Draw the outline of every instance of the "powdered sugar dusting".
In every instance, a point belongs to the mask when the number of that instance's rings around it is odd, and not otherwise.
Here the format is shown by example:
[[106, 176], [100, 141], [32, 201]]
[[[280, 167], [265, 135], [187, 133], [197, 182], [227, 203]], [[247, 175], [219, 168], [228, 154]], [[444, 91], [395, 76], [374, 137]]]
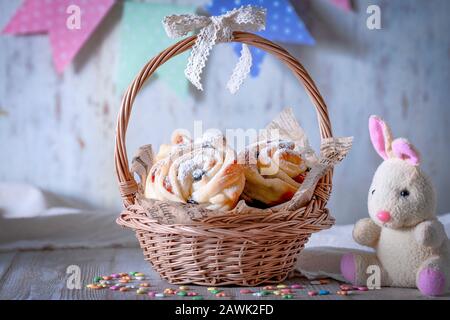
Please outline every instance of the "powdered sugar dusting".
[[195, 169], [200, 169], [206, 171], [211, 163], [211, 159], [215, 157], [215, 153], [214, 149], [211, 153], [211, 148], [209, 151], [201, 149], [197, 149], [199, 150], [194, 150], [194, 155], [186, 161], [181, 162], [179, 166], [178, 171], [177, 178], [181, 181], [185, 179], [189, 176], [191, 176]]

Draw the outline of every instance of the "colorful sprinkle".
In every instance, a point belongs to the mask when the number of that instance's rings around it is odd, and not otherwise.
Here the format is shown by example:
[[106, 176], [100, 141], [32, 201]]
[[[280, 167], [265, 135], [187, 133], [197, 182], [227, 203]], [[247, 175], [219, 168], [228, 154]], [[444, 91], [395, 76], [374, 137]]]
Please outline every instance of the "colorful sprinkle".
[[210, 293], [215, 294], [217, 294], [221, 292], [221, 290], [213, 289], [215, 290], [210, 290]]
[[186, 296], [187, 294], [187, 292], [185, 291], [178, 291], [177, 294], [179, 296]]
[[93, 290], [102, 289], [104, 288], [100, 285], [96, 284], [88, 284], [86, 287], [90, 289], [95, 289]]
[[120, 287], [115, 285], [113, 286], [112, 286], [108, 289], [115, 291], [119, 290], [120, 288]]
[[97, 276], [93, 278], [93, 282], [96, 283], [100, 281], [101, 279], [102, 281], [102, 277], [98, 276]]
[[217, 288], [215, 287], [210, 287], [206, 289], [209, 291], [217, 290]]
[[151, 297], [155, 297], [156, 293], [154, 291], [150, 291], [149, 293], [148, 291], [148, 296]]
[[189, 290], [189, 287], [185, 286], [181, 286], [180, 285], [179, 290]]
[[165, 296], [165, 294], [163, 293], [156, 293], [155, 296], [157, 298], [164, 298]]
[[197, 295], [199, 296], [196, 296], [192, 297], [192, 300], [203, 300], [203, 296]]
[[289, 287], [292, 289], [303, 289], [304, 287], [302, 285], [298, 284], [294, 284]]
[[319, 290], [318, 295], [328, 295], [331, 293], [327, 290]]
[[316, 296], [318, 294], [317, 291], [309, 291], [308, 294], [310, 296]]
[[225, 292], [220, 292], [215, 295], [217, 297], [226, 297], [226, 296]]
[[170, 288], [166, 288], [165, 290], [164, 288], [164, 293], [167, 294], [171, 295], [175, 294], [175, 290], [174, 290]]
[[280, 284], [278, 285], [277, 286], [278, 289], [283, 289], [287, 287], [285, 284]]
[[274, 292], [273, 290], [273, 294], [277, 296], [281, 295], [281, 291], [279, 290], [275, 290]]
[[353, 286], [348, 285], [344, 284], [342, 284], [341, 286], [340, 284], [340, 289], [343, 291], [349, 291], [353, 289]]
[[295, 297], [291, 294], [287, 294], [282, 296], [284, 300], [285, 299], [291, 299]]
[[277, 289], [273, 286], [267, 286], [263, 287], [263, 290], [273, 290]]
[[121, 292], [126, 292], [130, 290], [126, 287], [120, 287], [119, 290]]
[[191, 292], [193, 291], [190, 292], [189, 291], [187, 295], [190, 296], [195, 296], [199, 295], [195, 292]]
[[249, 289], [241, 289], [240, 292], [242, 294], [248, 294], [253, 293], [253, 291]]
[[111, 274], [111, 277], [115, 279], [120, 278], [120, 274], [114, 273], [115, 274]]
[[138, 294], [144, 294], [148, 291], [147, 290], [143, 288], [139, 288], [136, 292]]
[[353, 292], [351, 291], [345, 290], [347, 291], [339, 290], [341, 291], [337, 291], [336, 294], [338, 295], [342, 295], [344, 296], [349, 295]]
[[145, 282], [144, 282], [139, 285], [142, 287], [148, 287], [151, 285], [149, 283]]

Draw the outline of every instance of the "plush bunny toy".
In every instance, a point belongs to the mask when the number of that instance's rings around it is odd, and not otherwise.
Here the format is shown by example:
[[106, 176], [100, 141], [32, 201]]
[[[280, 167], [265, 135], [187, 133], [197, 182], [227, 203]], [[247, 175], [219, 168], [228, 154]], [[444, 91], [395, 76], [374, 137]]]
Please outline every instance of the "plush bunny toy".
[[435, 194], [431, 182], [419, 167], [419, 154], [415, 149], [406, 139], [400, 138], [392, 141], [391, 131], [384, 121], [376, 116], [372, 116], [369, 121], [369, 130], [372, 143], [376, 151], [384, 160], [375, 173], [368, 195], [368, 207], [370, 218], [366, 218], [357, 222], [353, 231], [353, 237], [356, 242], [362, 245], [374, 248], [375, 252], [345, 254], [341, 260], [341, 271], [344, 278], [355, 285], [366, 285], [367, 276], [367, 267], [371, 265], [379, 265], [381, 272], [381, 286], [416, 287], [425, 295], [434, 296], [441, 295], [449, 291], [450, 285], [450, 243], [441, 224], [435, 216]]

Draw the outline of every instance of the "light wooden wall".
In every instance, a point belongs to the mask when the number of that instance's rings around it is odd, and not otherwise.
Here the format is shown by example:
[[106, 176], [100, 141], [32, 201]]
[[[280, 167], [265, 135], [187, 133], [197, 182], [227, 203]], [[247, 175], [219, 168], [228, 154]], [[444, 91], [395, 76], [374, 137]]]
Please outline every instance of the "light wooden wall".
[[[369, 114], [379, 114], [390, 122], [396, 135], [408, 137], [422, 151], [424, 168], [432, 177], [438, 191], [440, 213], [450, 211], [449, 147], [450, 129], [449, 89], [450, 77], [450, 18], [450, 2], [446, 0], [370, 0], [355, 1], [357, 12], [348, 14], [336, 9], [324, 0], [292, 0], [319, 43], [315, 47], [286, 46], [309, 70], [328, 103], [335, 136], [355, 135], [354, 148], [345, 162], [336, 169], [334, 190], [330, 207], [339, 223], [348, 223], [367, 215], [366, 195], [373, 173], [380, 161], [368, 141], [367, 122]], [[76, 199], [96, 207], [119, 208], [120, 204], [113, 167], [114, 126], [120, 100], [114, 84], [119, 38], [121, 5], [117, 5], [64, 74], [59, 76], [54, 72], [48, 38], [44, 36], [0, 37], [0, 180], [32, 183], [50, 191]], [[200, 94], [193, 89], [190, 98], [180, 99], [161, 81], [152, 81], [137, 99], [128, 134], [130, 155], [139, 145], [150, 143], [158, 144], [168, 139], [172, 130], [178, 127], [191, 129], [194, 120], [204, 120], [204, 127], [227, 128], [261, 128], [284, 107], [291, 105], [316, 146], [318, 142], [318, 129], [312, 105], [295, 79], [281, 63], [270, 57], [265, 59], [260, 77], [247, 80], [237, 96], [232, 96], [223, 88], [236, 60], [229, 45], [220, 45], [214, 50], [204, 74], [206, 94]], [[378, 4], [382, 11], [382, 31], [371, 31], [366, 28], [366, 9], [369, 4]], [[1, 0], [0, 5], [0, 26], [4, 26], [19, 5], [19, 0], [9, 1]], [[199, 4], [205, 1], [186, 0], [175, 3]]]

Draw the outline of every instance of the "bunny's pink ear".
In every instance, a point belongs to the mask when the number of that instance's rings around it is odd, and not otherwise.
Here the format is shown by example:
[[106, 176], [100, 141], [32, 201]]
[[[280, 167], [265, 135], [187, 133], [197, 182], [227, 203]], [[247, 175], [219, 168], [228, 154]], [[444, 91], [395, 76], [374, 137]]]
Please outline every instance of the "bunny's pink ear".
[[369, 120], [369, 129], [371, 141], [374, 148], [381, 157], [385, 160], [389, 158], [391, 150], [392, 139], [392, 135], [390, 129], [384, 121], [380, 118], [378, 116], [372, 115]]
[[392, 148], [394, 155], [398, 158], [406, 161], [412, 165], [417, 166], [420, 164], [420, 155], [413, 145], [409, 143], [409, 141], [403, 138], [397, 138], [392, 144]]

